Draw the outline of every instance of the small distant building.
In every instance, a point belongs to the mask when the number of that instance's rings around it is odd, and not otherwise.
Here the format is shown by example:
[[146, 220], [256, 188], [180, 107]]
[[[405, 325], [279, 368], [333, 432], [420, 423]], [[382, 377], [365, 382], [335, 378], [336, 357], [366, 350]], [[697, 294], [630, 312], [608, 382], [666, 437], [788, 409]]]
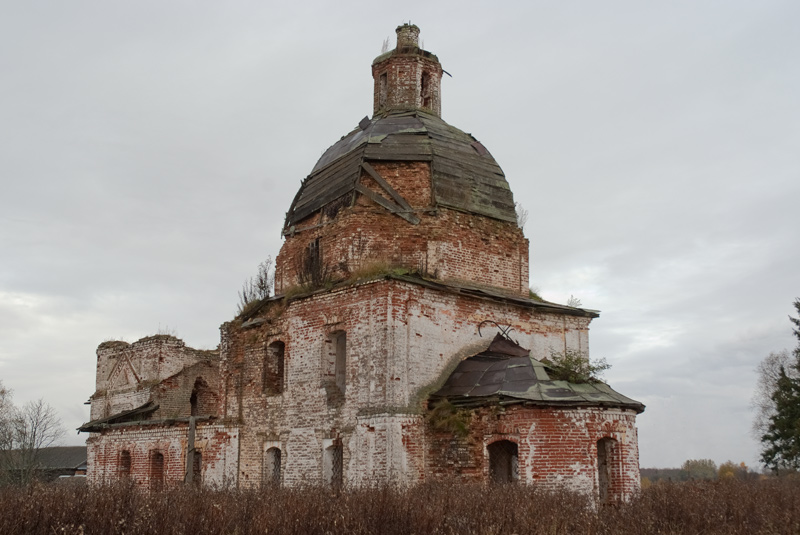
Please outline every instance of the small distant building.
[[397, 47], [373, 60], [373, 114], [326, 151], [303, 182], [288, 211], [283, 229], [284, 243], [276, 260], [275, 297], [249, 305], [237, 318], [222, 325], [218, 351], [196, 351], [172, 336], [152, 336], [133, 343], [105, 342], [97, 349], [97, 386], [91, 398], [91, 420], [80, 428], [89, 434], [89, 479], [97, 483], [129, 478], [143, 486], [185, 482], [241, 487], [318, 484], [349, 486], [382, 483], [408, 484], [438, 478], [526, 483], [577, 490], [608, 502], [626, 499], [639, 489], [638, 443], [635, 419], [645, 406], [588, 377], [564, 372], [571, 358], [588, 359], [588, 330], [598, 311], [546, 302], [529, 293], [528, 242], [517, 222], [514, 198], [502, 170], [482, 142], [441, 120], [441, 65], [435, 55], [418, 47], [418, 27], [406, 24], [397, 28]]
[[87, 476], [87, 446], [60, 446], [58, 447], [52, 447], [42, 448], [38, 453], [39, 472], [44, 480], [52, 480], [61, 477]]
[[13, 450], [0, 453], [3, 457], [0, 467], [8, 472], [7, 476], [13, 481], [25, 480], [29, 477], [41, 481], [52, 481], [62, 477], [83, 477], [87, 475], [87, 446], [59, 446], [42, 448], [35, 452], [31, 451], [22, 452], [18, 450]]

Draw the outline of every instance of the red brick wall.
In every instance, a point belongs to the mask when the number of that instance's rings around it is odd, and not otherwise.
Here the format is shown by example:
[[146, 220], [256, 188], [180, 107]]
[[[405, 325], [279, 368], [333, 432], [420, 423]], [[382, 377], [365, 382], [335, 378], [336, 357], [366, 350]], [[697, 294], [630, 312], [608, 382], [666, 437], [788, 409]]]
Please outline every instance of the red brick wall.
[[[378, 263], [405, 267], [445, 280], [463, 281], [524, 296], [528, 296], [528, 241], [516, 224], [487, 217], [433, 206], [430, 167], [427, 162], [373, 162], [373, 166], [390, 185], [407, 200], [422, 221], [417, 225], [411, 224], [360, 195], [352, 207], [347, 203], [336, 212], [329, 215], [315, 214], [297, 224], [295, 233], [287, 236], [276, 261], [276, 292], [280, 293], [298, 283], [298, 268], [310, 243], [319, 239], [323, 262], [329, 266], [335, 278], [344, 278], [363, 267]], [[378, 194], [381, 190], [365, 171], [361, 179], [363, 184]]]
[[[89, 470], [87, 476], [92, 484], [111, 483], [127, 477], [136, 485], [150, 487], [153, 474], [153, 455], [157, 452], [163, 455], [162, 477], [163, 484], [168, 486], [183, 483], [185, 474], [188, 433], [188, 423], [171, 425], [151, 425], [133, 426], [105, 431], [101, 434], [93, 434], [87, 442]], [[200, 423], [196, 429], [195, 446], [202, 454], [201, 476], [203, 484], [216, 485], [235, 484], [236, 472], [236, 452], [238, 445], [238, 429]], [[127, 476], [123, 473], [123, 450], [130, 453], [130, 470]]]
[[450, 434], [434, 432], [430, 427], [427, 431], [428, 446], [427, 469], [431, 477], [454, 477], [472, 480], [489, 480], [488, 445], [499, 440], [508, 440], [517, 444], [519, 453], [519, 480], [548, 488], [568, 488], [598, 496], [598, 441], [609, 437], [615, 442], [612, 455], [609, 460], [610, 469], [609, 502], [631, 498], [640, 488], [637, 433], [635, 425], [635, 412], [626, 410], [590, 408], [525, 407], [520, 405], [483, 408], [471, 411], [470, 434], [460, 439]]

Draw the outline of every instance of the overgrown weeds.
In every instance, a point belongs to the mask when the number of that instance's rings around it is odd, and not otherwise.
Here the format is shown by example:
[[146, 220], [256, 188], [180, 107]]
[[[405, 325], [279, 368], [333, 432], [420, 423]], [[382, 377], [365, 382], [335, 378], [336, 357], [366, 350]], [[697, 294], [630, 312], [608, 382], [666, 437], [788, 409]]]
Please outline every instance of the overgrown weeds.
[[585, 496], [566, 492], [546, 492], [535, 486], [427, 483], [406, 489], [386, 486], [336, 492], [320, 488], [225, 491], [179, 487], [151, 493], [123, 485], [95, 488], [59, 485], [0, 488], [0, 533], [17, 534], [241, 534], [409, 534], [571, 534], [576, 533], [609, 534], [796, 534], [800, 528], [800, 480], [772, 479], [761, 481], [713, 481], [654, 484], [629, 503], [611, 507], [594, 507]]
[[246, 280], [243, 284], [242, 288], [239, 293], [239, 301], [237, 311], [237, 316], [242, 316], [249, 313], [265, 299], [269, 298], [274, 285], [274, 271], [272, 258], [268, 257], [265, 261], [259, 264], [258, 271], [256, 275]]
[[604, 358], [596, 359], [590, 359], [587, 353], [577, 351], [567, 350], [563, 352], [556, 352], [551, 350], [550, 357], [542, 360], [548, 367], [548, 373], [552, 379], [566, 381], [577, 384], [582, 383], [595, 383], [602, 382], [601, 376], [603, 372], [611, 367]]
[[427, 414], [426, 418], [429, 424], [436, 431], [444, 432], [463, 438], [469, 435], [469, 426], [471, 419], [471, 412], [464, 409], [460, 409], [451, 404], [447, 399], [443, 399], [435, 404]]

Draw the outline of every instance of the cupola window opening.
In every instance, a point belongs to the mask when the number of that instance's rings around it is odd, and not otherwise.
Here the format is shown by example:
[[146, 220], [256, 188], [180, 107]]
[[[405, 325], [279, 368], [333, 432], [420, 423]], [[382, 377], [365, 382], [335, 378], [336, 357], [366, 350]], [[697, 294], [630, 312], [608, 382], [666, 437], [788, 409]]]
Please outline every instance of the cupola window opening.
[[430, 83], [430, 76], [428, 72], [423, 72], [421, 77], [420, 92], [420, 98], [423, 108], [431, 108]]
[[379, 109], [383, 109], [386, 107], [388, 98], [388, 74], [385, 72], [380, 75], [379, 80]]

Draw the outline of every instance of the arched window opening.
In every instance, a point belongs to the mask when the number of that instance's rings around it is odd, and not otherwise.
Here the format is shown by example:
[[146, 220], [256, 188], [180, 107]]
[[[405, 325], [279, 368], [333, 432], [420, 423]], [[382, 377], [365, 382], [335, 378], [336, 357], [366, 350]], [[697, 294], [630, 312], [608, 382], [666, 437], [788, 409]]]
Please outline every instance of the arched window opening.
[[196, 486], [200, 486], [202, 482], [202, 453], [200, 450], [196, 450], [193, 452], [192, 465], [192, 483]]
[[277, 487], [281, 485], [281, 450], [276, 447], [271, 447], [265, 451], [263, 461], [263, 468], [262, 481], [265, 486]]
[[614, 462], [616, 446], [616, 440], [607, 437], [597, 441], [598, 491], [598, 498], [601, 503], [607, 503], [613, 499], [612, 490], [614, 486]]
[[493, 443], [488, 446], [489, 462], [489, 472], [491, 481], [495, 483], [511, 483], [516, 482], [519, 478], [518, 444], [507, 440], [502, 440]]
[[335, 441], [332, 445], [326, 448], [323, 453], [323, 477], [325, 484], [334, 489], [341, 489], [343, 484], [343, 449], [340, 441]]
[[120, 478], [125, 479], [129, 478], [131, 474], [131, 455], [129, 450], [123, 450], [120, 455], [119, 472]]
[[262, 390], [265, 395], [277, 395], [283, 393], [285, 384], [285, 344], [279, 340], [269, 345], [265, 356], [262, 374]]
[[216, 412], [216, 396], [202, 377], [197, 377], [195, 381], [189, 398], [190, 410], [190, 416], [207, 416]]
[[150, 457], [150, 487], [156, 490], [163, 487], [164, 477], [164, 455], [158, 451], [152, 451]]

